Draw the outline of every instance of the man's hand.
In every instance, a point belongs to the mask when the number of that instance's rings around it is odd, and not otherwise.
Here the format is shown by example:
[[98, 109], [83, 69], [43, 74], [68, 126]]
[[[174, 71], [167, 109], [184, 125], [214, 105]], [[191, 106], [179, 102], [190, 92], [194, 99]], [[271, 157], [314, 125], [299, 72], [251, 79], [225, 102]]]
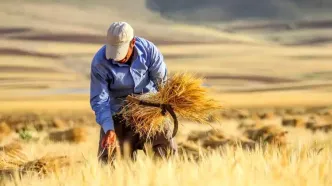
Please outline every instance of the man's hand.
[[102, 140], [102, 143], [101, 144], [103, 148], [110, 147], [115, 147], [116, 143], [116, 135], [114, 131], [115, 130], [108, 130]]

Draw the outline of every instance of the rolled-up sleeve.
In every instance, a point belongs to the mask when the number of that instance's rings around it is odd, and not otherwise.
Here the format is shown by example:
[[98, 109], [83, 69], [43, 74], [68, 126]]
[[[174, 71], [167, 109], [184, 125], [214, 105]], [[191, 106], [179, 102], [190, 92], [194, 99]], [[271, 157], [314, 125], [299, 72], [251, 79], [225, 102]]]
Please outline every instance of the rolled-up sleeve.
[[90, 103], [91, 107], [95, 113], [96, 118], [96, 122], [102, 127], [105, 133], [109, 130], [114, 130], [114, 125], [112, 117], [112, 114], [110, 106], [110, 96], [109, 94], [107, 81], [105, 77], [96, 67], [92, 65], [91, 68], [90, 92]]
[[150, 43], [150, 56], [151, 64], [149, 68], [149, 73], [151, 80], [155, 83], [157, 88], [158, 88], [158, 86], [162, 85], [166, 82], [167, 78], [167, 69], [166, 65], [164, 61], [164, 58], [162, 54], [159, 50], [154, 44]]

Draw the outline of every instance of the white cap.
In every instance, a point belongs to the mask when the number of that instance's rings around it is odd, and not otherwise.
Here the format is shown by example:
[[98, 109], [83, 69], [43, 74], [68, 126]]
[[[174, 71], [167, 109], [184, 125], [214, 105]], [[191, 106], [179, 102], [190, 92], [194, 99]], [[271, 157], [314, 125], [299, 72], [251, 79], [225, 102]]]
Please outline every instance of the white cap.
[[133, 29], [128, 23], [124, 22], [115, 22], [113, 23], [112, 23], [107, 33], [106, 55], [107, 60], [108, 59], [112, 59], [116, 61], [118, 61], [124, 59], [128, 52], [129, 47], [130, 43], [134, 37], [134, 33]]

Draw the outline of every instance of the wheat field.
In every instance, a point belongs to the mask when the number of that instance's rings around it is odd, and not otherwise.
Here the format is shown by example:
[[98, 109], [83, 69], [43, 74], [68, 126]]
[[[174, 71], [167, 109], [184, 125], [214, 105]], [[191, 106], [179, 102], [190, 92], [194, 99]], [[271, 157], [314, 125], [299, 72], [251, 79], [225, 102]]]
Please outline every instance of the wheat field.
[[[116, 158], [114, 166], [102, 164], [97, 161], [97, 152], [99, 133], [100, 128], [94, 122], [93, 114], [87, 111], [55, 112], [38, 111], [33, 112], [25, 111], [13, 113], [9, 112], [2, 112], [1, 117], [2, 122], [8, 123], [9, 129], [5, 130], [0, 124], [1, 136], [6, 136], [1, 139], [2, 147], [0, 164], [1, 180], [1, 185], [117, 185], [273, 185], [330, 185], [332, 181], [330, 174], [332, 167], [330, 130], [320, 130], [318, 126], [323, 126], [330, 121], [332, 112], [327, 108], [287, 108], [277, 110], [252, 109], [231, 110], [223, 112], [223, 120], [219, 123], [211, 121], [210, 125], [181, 121], [179, 132], [176, 138], [179, 148], [178, 155], [168, 160], [154, 160], [152, 152], [147, 145], [147, 153], [139, 152], [135, 163], [125, 156]], [[3, 162], [6, 158], [6, 152], [13, 152], [15, 158], [23, 162], [38, 161], [44, 157], [66, 157], [65, 160], [68, 164], [61, 166], [61, 163], [52, 163], [46, 159], [54, 168], [49, 170], [47, 174], [42, 174], [38, 168], [34, 167], [23, 173], [21, 169], [13, 169], [10, 175], [4, 174]], [[315, 125], [318, 131], [314, 131], [307, 124], [312, 114], [319, 120]], [[249, 130], [254, 130], [269, 126], [269, 132], [249, 134]], [[259, 140], [251, 135], [260, 135]], [[288, 131], [285, 137], [283, 131]], [[234, 144], [236, 138], [238, 143]], [[272, 136], [273, 140], [268, 139]], [[76, 130], [80, 132], [72, 132]]]
[[[190, 24], [185, 22], [172, 20], [148, 9], [146, 5], [147, 0], [135, 0], [135, 7], [132, 0], [125, 0], [117, 2], [105, 0], [85, 1], [70, 0], [66, 1], [36, 0], [1, 0], [0, 5], [0, 117], [0, 185], [30, 186], [47, 185], [53, 186], [91, 185], [109, 185], [120, 186], [129, 185], [146, 186], [186, 185], [279, 186], [325, 186], [332, 185], [331, 171], [332, 132], [331, 33], [332, 25], [330, 19], [306, 19], [296, 21], [276, 22], [269, 20], [232, 21], [223, 23], [204, 23]], [[148, 38], [155, 43], [163, 54], [170, 74], [182, 71], [203, 75], [205, 79], [204, 84], [212, 90], [211, 95], [226, 109], [217, 114], [222, 118], [220, 122], [215, 121], [212, 114], [208, 124], [195, 123], [181, 119], [176, 140], [179, 147], [179, 155], [168, 160], [153, 160], [151, 150], [147, 147], [148, 153], [139, 152], [137, 161], [133, 162], [126, 157], [116, 159], [115, 167], [100, 164], [97, 160], [97, 152], [100, 129], [96, 122], [89, 104], [89, 78], [91, 59], [104, 42], [105, 33], [110, 22], [124, 20], [134, 26], [136, 35]]]
[[[21, 179], [17, 179], [5, 185], [111, 185], [121, 186], [128, 185], [213, 185], [288, 185], [331, 185], [332, 180], [330, 176], [331, 168], [331, 163], [330, 148], [326, 149], [318, 153], [306, 146], [299, 146], [290, 152], [273, 150], [269, 152], [265, 152], [258, 150], [252, 152], [248, 152], [238, 149], [239, 150], [216, 151], [211, 154], [204, 157], [201, 162], [197, 162], [174, 159], [167, 162], [153, 162], [149, 157], [141, 157], [134, 163], [125, 161], [125, 160], [117, 162], [114, 170], [109, 166], [102, 166], [98, 164], [94, 158], [89, 158], [89, 153], [91, 153], [91, 149], [87, 149], [86, 146], [63, 145], [57, 147], [69, 152], [76, 151], [83, 151], [88, 158], [83, 165], [71, 166], [57, 173], [52, 174], [44, 178], [32, 175], [28, 175]], [[32, 152], [36, 149], [38, 145], [30, 146]]]

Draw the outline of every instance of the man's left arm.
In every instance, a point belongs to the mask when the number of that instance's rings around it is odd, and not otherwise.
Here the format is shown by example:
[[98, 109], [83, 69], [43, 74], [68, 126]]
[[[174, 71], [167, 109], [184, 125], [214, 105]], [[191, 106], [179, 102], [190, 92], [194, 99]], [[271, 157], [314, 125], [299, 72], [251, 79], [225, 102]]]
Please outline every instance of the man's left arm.
[[162, 54], [156, 46], [152, 43], [151, 42], [150, 49], [150, 57], [151, 63], [149, 69], [149, 75], [151, 79], [155, 84], [158, 90], [159, 88], [159, 86], [161, 86], [166, 82], [167, 78], [167, 69], [166, 65], [164, 61], [164, 58]]

